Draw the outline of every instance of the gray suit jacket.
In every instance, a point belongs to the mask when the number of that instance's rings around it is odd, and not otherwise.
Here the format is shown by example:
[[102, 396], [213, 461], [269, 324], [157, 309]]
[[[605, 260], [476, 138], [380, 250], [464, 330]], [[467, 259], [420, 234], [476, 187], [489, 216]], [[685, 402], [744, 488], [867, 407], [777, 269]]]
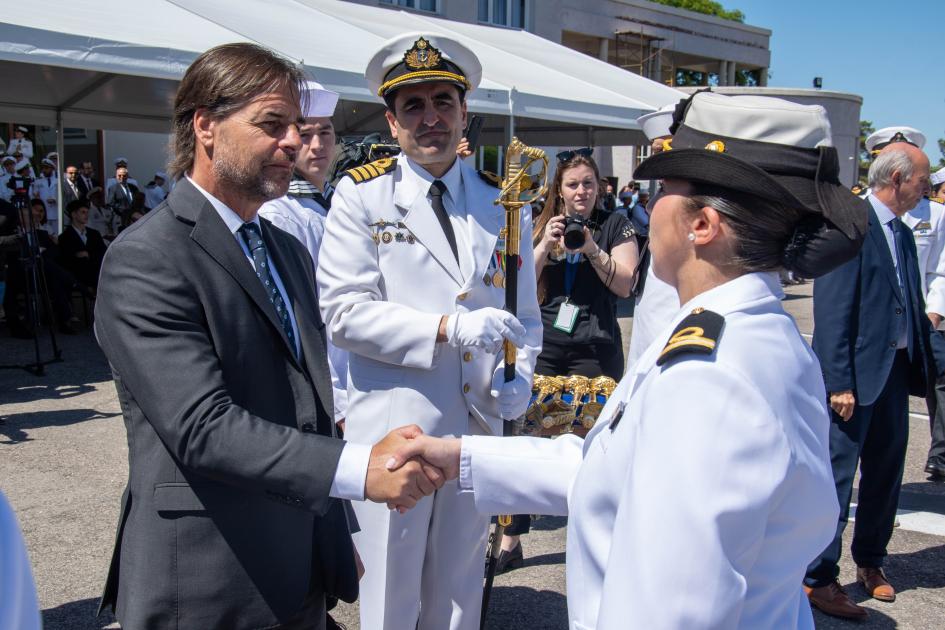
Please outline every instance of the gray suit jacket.
[[297, 360], [260, 282], [232, 234], [201, 192], [182, 179], [167, 200], [118, 237], [104, 259], [95, 316], [96, 337], [111, 364], [127, 430], [129, 449], [129, 480], [123, 499], [116, 544], [101, 606], [112, 605], [124, 629], [159, 628], [205, 630], [214, 628], [245, 629], [270, 627], [293, 617], [308, 594], [333, 594], [351, 602], [357, 595], [357, 580], [344, 504], [328, 496], [343, 442], [333, 437], [332, 392], [310, 256], [299, 242], [262, 219], [262, 233], [286, 289], [298, 324], [302, 358]]

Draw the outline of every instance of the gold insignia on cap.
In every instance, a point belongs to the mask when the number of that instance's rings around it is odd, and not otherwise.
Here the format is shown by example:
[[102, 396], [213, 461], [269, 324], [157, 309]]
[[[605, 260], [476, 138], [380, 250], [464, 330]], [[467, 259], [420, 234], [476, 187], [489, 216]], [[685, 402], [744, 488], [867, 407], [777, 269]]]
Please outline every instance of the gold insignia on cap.
[[705, 146], [705, 149], [710, 151], [721, 152], [719, 153], [725, 152], [725, 147], [724, 143], [720, 140], [714, 140]]
[[441, 56], [440, 52], [421, 36], [414, 44], [412, 48], [405, 53], [404, 58], [404, 62], [406, 66], [412, 69], [428, 69], [437, 67], [440, 64]]
[[668, 151], [672, 150], [672, 139], [671, 137], [662, 141], [662, 150], [664, 151]]

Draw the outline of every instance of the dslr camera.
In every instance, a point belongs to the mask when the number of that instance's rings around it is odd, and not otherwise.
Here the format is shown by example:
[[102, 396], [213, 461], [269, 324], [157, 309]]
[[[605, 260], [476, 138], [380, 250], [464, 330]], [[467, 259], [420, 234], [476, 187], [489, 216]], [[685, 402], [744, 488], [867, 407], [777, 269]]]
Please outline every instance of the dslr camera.
[[584, 229], [590, 222], [580, 216], [567, 216], [564, 229], [563, 240], [565, 248], [569, 250], [575, 250], [580, 249], [585, 243], [585, 239]]

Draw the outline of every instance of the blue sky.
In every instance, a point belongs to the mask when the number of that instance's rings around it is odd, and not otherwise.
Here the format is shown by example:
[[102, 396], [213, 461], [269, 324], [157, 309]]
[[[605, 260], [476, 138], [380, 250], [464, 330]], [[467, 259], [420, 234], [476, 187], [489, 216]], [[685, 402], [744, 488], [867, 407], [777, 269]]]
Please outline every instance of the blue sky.
[[746, 16], [745, 23], [772, 30], [769, 87], [811, 87], [813, 76], [823, 76], [823, 89], [855, 93], [864, 98], [860, 119], [872, 121], [876, 128], [900, 124], [916, 127], [927, 136], [926, 151], [934, 165], [941, 156], [935, 140], [945, 137], [945, 73], [938, 69], [945, 67], [945, 0], [720, 0], [726, 9], [740, 9]]

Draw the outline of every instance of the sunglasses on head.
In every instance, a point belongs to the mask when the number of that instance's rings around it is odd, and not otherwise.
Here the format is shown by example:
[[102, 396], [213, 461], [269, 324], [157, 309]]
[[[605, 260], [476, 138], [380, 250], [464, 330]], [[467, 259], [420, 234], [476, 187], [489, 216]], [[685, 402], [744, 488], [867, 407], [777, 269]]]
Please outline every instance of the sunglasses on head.
[[567, 162], [573, 159], [577, 156], [581, 156], [587, 158], [591, 156], [593, 152], [592, 148], [587, 147], [583, 148], [568, 150], [560, 152], [556, 155], [557, 160], [562, 163]]

